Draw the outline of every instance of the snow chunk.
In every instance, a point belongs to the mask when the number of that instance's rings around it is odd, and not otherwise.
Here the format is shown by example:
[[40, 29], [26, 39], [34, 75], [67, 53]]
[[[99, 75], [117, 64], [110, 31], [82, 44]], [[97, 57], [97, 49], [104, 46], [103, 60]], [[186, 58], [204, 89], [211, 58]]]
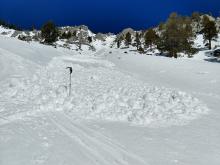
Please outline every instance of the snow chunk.
[[[40, 70], [29, 80], [20, 79], [21, 82], [10, 83], [14, 85], [9, 86], [8, 92], [2, 92], [2, 94], [6, 93], [9, 98], [11, 93], [11, 100], [21, 100], [25, 103], [21, 107], [21, 111], [24, 112], [24, 107], [28, 107], [27, 111], [21, 114], [31, 115], [37, 112], [56, 111], [64, 111], [69, 115], [75, 118], [113, 121], [128, 122], [132, 124], [146, 126], [161, 126], [180, 125], [185, 124], [191, 120], [198, 118], [200, 115], [208, 112], [208, 108], [197, 99], [183, 92], [181, 92], [171, 89], [154, 87], [137, 80], [130, 76], [124, 74], [105, 64], [104, 60], [89, 59], [85, 60], [74, 58], [55, 58], [48, 66]], [[68, 66], [73, 66], [72, 88], [71, 97], [68, 97], [68, 70], [64, 69]], [[12, 114], [20, 114], [18, 113], [9, 113]], [[103, 66], [99, 64], [103, 62]], [[29, 107], [30, 103], [32, 108]], [[18, 110], [19, 106], [15, 109]]]

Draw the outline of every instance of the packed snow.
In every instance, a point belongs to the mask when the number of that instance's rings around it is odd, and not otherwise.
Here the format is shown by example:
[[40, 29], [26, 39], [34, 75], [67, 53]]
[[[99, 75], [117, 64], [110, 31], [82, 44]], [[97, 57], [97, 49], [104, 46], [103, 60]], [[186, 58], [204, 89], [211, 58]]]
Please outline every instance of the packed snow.
[[[109, 37], [104, 44], [97, 41], [94, 45], [98, 51], [94, 52], [87, 50], [79, 52], [62, 48], [55, 48], [34, 42], [27, 43], [16, 39], [0, 36], [0, 144], [0, 164], [5, 165], [59, 164], [114, 165], [152, 165], [174, 164], [193, 165], [204, 165], [208, 164], [218, 165], [220, 161], [220, 115], [218, 111], [220, 96], [220, 68], [219, 64], [197, 59], [172, 59], [161, 57], [141, 55], [134, 52], [125, 53], [121, 50], [109, 48], [113, 38]], [[69, 97], [69, 72], [66, 67], [73, 67], [71, 95]]]

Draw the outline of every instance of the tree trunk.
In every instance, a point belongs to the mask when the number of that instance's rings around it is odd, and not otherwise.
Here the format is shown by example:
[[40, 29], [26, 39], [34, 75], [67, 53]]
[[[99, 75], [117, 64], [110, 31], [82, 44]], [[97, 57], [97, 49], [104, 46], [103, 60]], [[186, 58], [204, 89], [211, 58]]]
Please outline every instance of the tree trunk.
[[177, 53], [175, 51], [174, 56], [174, 58], [177, 58]]
[[211, 50], [211, 39], [209, 39], [209, 50]]

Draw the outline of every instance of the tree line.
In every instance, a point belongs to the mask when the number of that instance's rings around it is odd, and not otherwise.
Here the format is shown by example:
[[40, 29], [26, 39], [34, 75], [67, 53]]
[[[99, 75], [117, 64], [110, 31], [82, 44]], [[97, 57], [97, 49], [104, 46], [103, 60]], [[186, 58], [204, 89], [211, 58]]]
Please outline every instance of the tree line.
[[[120, 49], [122, 41], [127, 46], [131, 45], [136, 46], [138, 51], [143, 52], [145, 48], [150, 48], [151, 50], [154, 45], [161, 53], [166, 53], [167, 56], [177, 58], [179, 53], [184, 53], [190, 56], [196, 53], [197, 49], [193, 47], [195, 38], [198, 33], [203, 34], [204, 42], [208, 41], [208, 48], [211, 49], [212, 47], [212, 40], [218, 37], [218, 32], [217, 27], [214, 19], [213, 21], [208, 15], [204, 15], [197, 12], [194, 12], [190, 17], [178, 15], [177, 13], [172, 13], [169, 17], [165, 23], [161, 23], [157, 28], [151, 28], [143, 32], [137, 32], [133, 38], [134, 42], [132, 44], [132, 36], [130, 32], [128, 32], [124, 35], [118, 36], [116, 40], [118, 49], [119, 47]], [[142, 43], [141, 40], [145, 40]]]
[[[116, 39], [117, 47], [120, 48], [123, 42], [126, 46], [132, 45], [136, 47], [139, 52], [143, 52], [147, 49], [151, 49], [155, 48], [159, 50], [160, 52], [165, 54], [169, 57], [173, 57], [177, 58], [179, 53], [183, 53], [187, 54], [191, 56], [197, 52], [197, 49], [193, 47], [195, 38], [198, 33], [203, 34], [204, 42], [208, 41], [208, 48], [211, 49], [212, 47], [212, 40], [218, 37], [218, 32], [215, 20], [212, 20], [208, 15], [204, 15], [195, 11], [190, 17], [186, 16], [182, 16], [176, 13], [171, 13], [169, 17], [165, 23], [160, 23], [158, 27], [145, 30], [146, 31], [136, 32], [134, 35], [129, 32], [123, 35], [119, 35]], [[52, 21], [48, 21], [42, 26], [41, 31], [41, 37], [44, 43], [51, 44], [58, 40], [58, 38], [63, 39], [68, 39], [74, 36], [76, 37], [76, 33], [71, 33], [70, 31], [60, 34], [60, 32], [56, 26]], [[0, 25], [13, 29], [18, 30], [22, 30], [13, 24], [10, 24], [0, 20]], [[92, 40], [91, 37], [87, 39], [91, 44]]]
[[[126, 33], [123, 37], [122, 35], [116, 38], [117, 47], [120, 48], [123, 41], [127, 47], [132, 44], [136, 47], [139, 52], [144, 52], [144, 49], [148, 48], [152, 49], [155, 47], [162, 53], [166, 53], [168, 57], [173, 57], [177, 58], [179, 53], [183, 53], [187, 54], [191, 56], [197, 52], [197, 49], [193, 47], [195, 37], [197, 33], [203, 34], [204, 41], [208, 41], [208, 48], [211, 49], [211, 44], [213, 39], [214, 39], [218, 36], [218, 32], [217, 27], [215, 21], [210, 19], [208, 15], [203, 15], [195, 11], [190, 17], [178, 15], [177, 13], [171, 13], [169, 17], [165, 23], [161, 23], [157, 28], [150, 28], [143, 32], [136, 32], [134, 38], [130, 32]], [[60, 34], [58, 29], [52, 21], [49, 21], [43, 25], [41, 29], [41, 35], [44, 40], [44, 42], [50, 44], [56, 41], [59, 37], [62, 39], [67, 39], [77, 35], [70, 32]], [[92, 38], [88, 40], [92, 43]]]
[[22, 28], [21, 28], [16, 25], [5, 21], [0, 19], [0, 26], [2, 26], [6, 28], [17, 30], [20, 30], [21, 32]]

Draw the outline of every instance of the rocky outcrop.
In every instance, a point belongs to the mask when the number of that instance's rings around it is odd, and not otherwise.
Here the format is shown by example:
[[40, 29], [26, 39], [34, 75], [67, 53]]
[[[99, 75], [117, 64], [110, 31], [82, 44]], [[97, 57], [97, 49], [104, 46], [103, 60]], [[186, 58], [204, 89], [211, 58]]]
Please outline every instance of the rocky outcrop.
[[97, 40], [105, 41], [107, 36], [107, 35], [101, 33], [97, 33], [94, 38]]
[[20, 40], [29, 42], [32, 41], [32, 37], [27, 35], [22, 35], [22, 34], [18, 36], [18, 40], [19, 38]]
[[11, 37], [15, 37], [13, 38], [20, 36], [18, 35], [22, 34], [22, 31], [19, 31], [15, 30], [13, 34], [12, 33]]

